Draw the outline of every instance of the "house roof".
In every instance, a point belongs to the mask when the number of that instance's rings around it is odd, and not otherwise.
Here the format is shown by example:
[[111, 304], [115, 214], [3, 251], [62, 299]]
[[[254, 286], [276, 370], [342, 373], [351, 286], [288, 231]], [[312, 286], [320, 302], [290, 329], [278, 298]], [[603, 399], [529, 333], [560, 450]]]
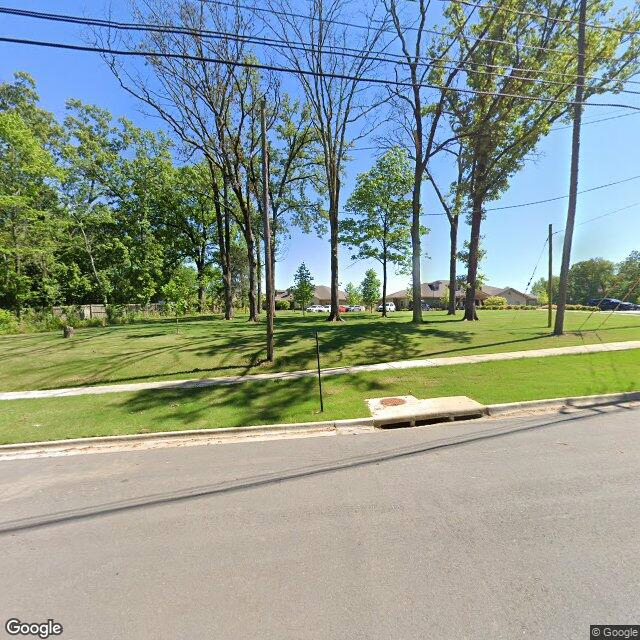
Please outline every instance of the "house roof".
[[516, 289], [512, 287], [506, 287], [500, 288], [488, 286], [483, 286], [482, 290], [490, 296], [504, 296], [505, 293], [511, 292], [525, 297], [525, 299], [537, 301], [538, 299], [536, 295], [527, 294]]
[[[331, 297], [331, 288], [324, 285], [317, 285], [314, 289], [313, 297], [322, 300], [329, 300]], [[292, 291], [293, 287], [286, 290], [276, 292], [275, 299], [278, 300], [292, 300]], [[347, 295], [343, 290], [338, 290], [338, 296], [339, 300], [346, 300]]]
[[[447, 280], [437, 280], [430, 282], [421, 284], [421, 298], [427, 300], [430, 298], [443, 298], [447, 293], [449, 281]], [[410, 294], [406, 288], [395, 293], [387, 294], [387, 299], [400, 299], [409, 298]], [[464, 297], [465, 292], [459, 289], [456, 293], [456, 297], [459, 298]], [[477, 291], [477, 297], [482, 299], [486, 296], [483, 291]]]

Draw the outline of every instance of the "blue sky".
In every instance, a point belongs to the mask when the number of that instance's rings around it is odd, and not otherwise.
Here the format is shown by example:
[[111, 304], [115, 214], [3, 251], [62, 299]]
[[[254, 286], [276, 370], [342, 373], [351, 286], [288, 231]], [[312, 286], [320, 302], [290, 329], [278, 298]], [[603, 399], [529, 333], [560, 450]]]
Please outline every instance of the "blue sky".
[[[72, 97], [107, 108], [116, 116], [125, 115], [141, 126], [153, 129], [163, 128], [160, 120], [143, 115], [136, 101], [122, 91], [97, 54], [69, 52], [0, 43], [0, 82], [10, 80], [14, 71], [25, 70], [36, 79], [43, 106], [62, 118], [66, 99]], [[487, 254], [481, 268], [491, 285], [525, 288], [545, 240], [549, 222], [558, 230], [564, 227], [567, 203], [565, 199], [530, 207], [489, 212], [483, 226], [484, 244]], [[583, 127], [579, 188], [585, 189], [640, 174], [637, 150], [640, 146], [640, 113]], [[552, 131], [539, 147], [539, 157], [516, 176], [502, 199], [488, 206], [511, 205], [563, 195], [568, 192], [571, 129]], [[634, 249], [640, 249], [640, 210], [640, 206], [576, 227], [572, 262], [599, 256], [615, 261], [621, 260]], [[283, 288], [292, 284], [292, 274], [303, 260], [308, 264], [317, 284], [329, 284], [329, 239], [304, 235], [294, 230], [284, 260], [277, 266], [277, 288]], [[640, 201], [640, 179], [579, 196], [577, 223]], [[429, 217], [425, 221], [432, 231], [422, 240], [429, 257], [423, 261], [423, 281], [446, 278], [448, 273], [448, 224], [445, 217]], [[0, 35], [71, 42], [78, 42], [82, 37], [77, 28], [3, 16]], [[345, 248], [340, 251], [340, 282], [360, 282], [366, 269], [377, 263], [350, 262], [350, 252]], [[366, 170], [374, 160], [374, 151], [354, 152], [354, 158], [348, 167], [343, 190], [343, 203], [348, 196], [357, 173]], [[100, 4], [77, 0], [60, 0], [55, 7], [55, 12], [95, 16], [102, 16]], [[586, 107], [584, 121], [625, 113], [609, 107]], [[429, 188], [425, 186], [424, 213], [440, 213], [439, 205]], [[408, 276], [391, 274], [389, 291], [407, 288]], [[20, 8], [52, 10], [51, 3], [43, 0], [19, 2]], [[557, 266], [562, 248], [562, 234], [557, 234], [553, 243]], [[614, 101], [640, 105], [636, 95], [621, 94]], [[535, 278], [546, 274], [546, 261], [543, 257]], [[459, 242], [468, 238], [468, 228], [462, 225]], [[435, 164], [435, 173], [447, 170]]]

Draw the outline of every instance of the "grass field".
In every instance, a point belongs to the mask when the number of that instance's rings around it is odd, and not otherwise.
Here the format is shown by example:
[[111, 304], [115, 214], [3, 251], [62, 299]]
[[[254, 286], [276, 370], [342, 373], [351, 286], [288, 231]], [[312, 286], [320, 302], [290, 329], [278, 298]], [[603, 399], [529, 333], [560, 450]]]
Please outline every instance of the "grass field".
[[284, 381], [249, 382], [229, 387], [180, 390], [158, 390], [50, 399], [0, 401], [0, 443], [22, 442], [66, 438], [204, 428], [216, 428], [284, 422], [325, 420], [368, 416], [365, 398], [409, 394], [422, 398], [453, 395], [467, 395], [483, 403], [492, 403], [640, 390], [640, 350], [482, 363], [426, 369], [410, 369], [329, 377], [324, 379], [325, 412], [320, 415], [316, 380], [312, 378]]
[[324, 316], [310, 314], [306, 318], [292, 312], [279, 312], [276, 323], [276, 363], [263, 363], [265, 324], [249, 323], [241, 316], [228, 323], [216, 318], [195, 318], [181, 320], [178, 333], [173, 320], [156, 321], [140, 324], [78, 330], [73, 338], [66, 340], [58, 333], [0, 336], [0, 391], [7, 391], [143, 381], [209, 377], [313, 368], [315, 364], [315, 331], [319, 331], [323, 367], [365, 364], [404, 359], [519, 350], [640, 339], [640, 315], [614, 315], [598, 330], [606, 315], [596, 313], [585, 323], [589, 314], [574, 311], [567, 314], [567, 335], [559, 338], [550, 336], [546, 324], [546, 313], [537, 311], [481, 311], [480, 322], [468, 323], [436, 311], [425, 313], [425, 322], [419, 326], [411, 325], [409, 312], [398, 312], [383, 320], [376, 314], [346, 314], [344, 323], [327, 323]]

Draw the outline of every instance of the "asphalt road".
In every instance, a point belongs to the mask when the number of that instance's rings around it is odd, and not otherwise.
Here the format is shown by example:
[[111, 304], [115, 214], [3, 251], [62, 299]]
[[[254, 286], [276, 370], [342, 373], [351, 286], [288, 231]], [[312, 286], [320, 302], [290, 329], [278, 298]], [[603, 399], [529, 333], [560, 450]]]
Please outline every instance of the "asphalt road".
[[621, 409], [510, 420], [487, 420], [371, 434], [6, 461], [0, 464], [0, 617], [32, 622], [53, 618], [64, 626], [62, 638], [81, 639], [357, 639], [492, 638], [588, 639], [590, 624], [640, 622], [640, 409]]

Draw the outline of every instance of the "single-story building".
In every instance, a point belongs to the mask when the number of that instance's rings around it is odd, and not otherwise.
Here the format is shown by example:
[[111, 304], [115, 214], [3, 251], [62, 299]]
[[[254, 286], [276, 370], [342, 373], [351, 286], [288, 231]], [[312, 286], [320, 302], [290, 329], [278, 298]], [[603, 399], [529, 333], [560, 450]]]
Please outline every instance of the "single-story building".
[[[448, 295], [448, 280], [437, 280], [435, 281], [421, 284], [421, 299], [424, 304], [428, 304], [431, 308], [445, 307], [445, 300]], [[412, 296], [411, 287], [407, 289], [387, 294], [387, 301], [395, 303], [396, 309], [410, 309], [412, 306]], [[476, 293], [476, 304], [481, 305], [483, 300], [489, 296], [479, 289]], [[465, 294], [464, 289], [460, 288], [456, 292], [456, 300], [458, 305], [462, 304]]]
[[[476, 292], [475, 302], [477, 306], [482, 306], [485, 299], [491, 296], [500, 296], [505, 298], [510, 305], [538, 305], [538, 300], [536, 296], [525, 294], [511, 287], [500, 288], [489, 286], [484, 286]], [[438, 280], [421, 284], [421, 297], [423, 304], [427, 304], [433, 308], [442, 308], [446, 306], [445, 302], [448, 296], [449, 280]], [[411, 288], [387, 294], [387, 302], [394, 302], [396, 309], [406, 309], [411, 308]], [[459, 285], [455, 295], [457, 307], [461, 307], [464, 303], [466, 292], [463, 285]]]
[[[331, 305], [331, 288], [323, 285], [317, 285], [314, 289], [314, 293], [310, 305]], [[276, 291], [275, 300], [286, 300], [293, 303], [293, 287], [282, 291]], [[338, 298], [339, 304], [346, 304], [347, 296], [345, 292], [341, 290], [338, 290]]]
[[533, 306], [538, 305], [539, 302], [537, 297], [533, 295], [521, 292], [511, 287], [500, 288], [489, 286], [485, 286], [481, 289], [490, 296], [497, 296], [505, 298], [507, 300], [507, 304], [512, 305], [531, 305]]

